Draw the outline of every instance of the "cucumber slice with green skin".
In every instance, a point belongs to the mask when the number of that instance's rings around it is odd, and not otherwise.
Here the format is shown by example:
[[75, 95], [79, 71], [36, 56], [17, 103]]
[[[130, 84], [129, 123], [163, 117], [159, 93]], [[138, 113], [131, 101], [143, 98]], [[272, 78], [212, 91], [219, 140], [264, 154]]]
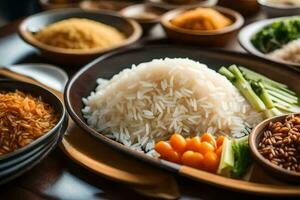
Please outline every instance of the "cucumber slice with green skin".
[[284, 92], [281, 90], [275, 88], [271, 89], [267, 87], [265, 87], [267, 91], [271, 93], [276, 94], [279, 96], [285, 97], [286, 99], [290, 99], [296, 102], [298, 102], [298, 97], [296, 96], [294, 96], [288, 93]]
[[232, 65], [229, 67], [229, 71], [235, 76], [235, 79], [233, 83], [243, 95], [255, 109], [259, 112], [264, 111], [266, 108], [265, 104], [262, 101], [255, 93], [251, 87], [250, 83], [245, 79], [240, 71], [236, 65]]
[[226, 177], [231, 177], [231, 172], [234, 166], [234, 153], [232, 147], [232, 140], [229, 140], [226, 136], [223, 142], [223, 144], [222, 153], [219, 166], [217, 172], [217, 174], [219, 174]]
[[293, 104], [288, 103], [284, 101], [283, 101], [280, 99], [271, 95], [270, 96], [270, 97], [274, 103], [277, 103], [285, 107], [289, 107], [293, 105]]
[[279, 92], [283, 92], [283, 93], [291, 95], [297, 97], [297, 94], [294, 92], [286, 88], [283, 88], [275, 87], [267, 83], [264, 83], [265, 88], [270, 89], [268, 90], [273, 90]]
[[264, 113], [267, 118], [272, 118], [270, 117], [278, 116], [284, 114], [284, 113], [280, 111], [282, 110], [280, 110], [276, 107], [274, 108], [265, 110]]
[[275, 107], [283, 111], [290, 113], [299, 113], [300, 111], [300, 107], [296, 105], [292, 105], [288, 107], [282, 106], [281, 104], [275, 103]]
[[267, 90], [271, 96], [275, 97], [287, 103], [292, 104], [297, 104], [298, 102], [298, 100], [296, 99], [292, 99], [287, 97], [275, 92], [268, 90]]
[[263, 75], [262, 75], [251, 70], [244, 67], [239, 67], [239, 68], [242, 72], [246, 78], [247, 79], [255, 81], [262, 81], [267, 83], [273, 86], [275, 86], [281, 88], [288, 88], [288, 86], [286, 85], [272, 80]]

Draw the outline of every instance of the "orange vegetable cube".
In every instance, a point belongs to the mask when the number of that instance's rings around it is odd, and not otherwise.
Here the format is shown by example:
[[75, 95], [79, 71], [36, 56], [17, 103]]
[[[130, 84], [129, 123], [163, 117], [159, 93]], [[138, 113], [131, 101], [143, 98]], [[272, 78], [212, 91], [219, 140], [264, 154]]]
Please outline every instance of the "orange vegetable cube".
[[215, 149], [213, 145], [205, 141], [203, 143], [202, 141], [198, 147], [197, 151], [202, 154], [204, 155], [208, 152], [214, 152]]
[[178, 134], [173, 134], [170, 139], [170, 143], [174, 150], [180, 153], [183, 153], [185, 151], [187, 143], [183, 136], [182, 136]]
[[204, 157], [203, 155], [197, 152], [190, 151], [186, 151], [182, 156], [181, 161], [183, 165], [186, 165], [191, 167], [198, 168], [198, 169], [201, 168]]
[[205, 141], [213, 145], [213, 147], [216, 147], [216, 141], [214, 137], [210, 134], [208, 133], [204, 133], [201, 137], [201, 142], [204, 142]]

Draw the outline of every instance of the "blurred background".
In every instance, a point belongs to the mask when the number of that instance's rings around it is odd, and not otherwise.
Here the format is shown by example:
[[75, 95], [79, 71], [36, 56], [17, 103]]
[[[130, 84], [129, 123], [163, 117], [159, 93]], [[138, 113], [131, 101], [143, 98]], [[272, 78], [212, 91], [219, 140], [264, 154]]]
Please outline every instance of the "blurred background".
[[40, 11], [41, 9], [41, 7], [39, 3], [39, 0], [1, 0], [0, 3], [0, 25], [2, 26], [7, 23], [16, 19], [18, 19]]
[[[123, 5], [125, 6], [131, 3], [143, 2], [143, 0], [0, 0], [0, 27], [11, 21], [45, 10], [57, 8], [70, 7], [95, 7], [113, 10]], [[218, 4], [225, 7], [229, 7], [240, 12], [244, 15], [251, 15], [255, 14], [258, 10], [258, 6], [256, 0], [218, 0]], [[112, 9], [111, 5], [114, 4], [118, 6], [113, 8]]]

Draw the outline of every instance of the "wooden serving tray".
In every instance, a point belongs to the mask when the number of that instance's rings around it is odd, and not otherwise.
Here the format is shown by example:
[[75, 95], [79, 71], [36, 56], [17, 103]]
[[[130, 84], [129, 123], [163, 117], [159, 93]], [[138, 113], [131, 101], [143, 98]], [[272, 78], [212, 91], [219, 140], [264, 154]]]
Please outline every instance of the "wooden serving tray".
[[[145, 164], [134, 159], [130, 159], [102, 144], [94, 138], [80, 129], [70, 120], [69, 128], [60, 145], [64, 152], [77, 163], [89, 170], [104, 177], [133, 186], [138, 191], [145, 195], [158, 197], [162, 198], [173, 199], [178, 198], [180, 195], [175, 179], [169, 176], [169, 174], [161, 175], [161, 171], [154, 169]], [[242, 180], [231, 179], [196, 169], [186, 166], [182, 166], [165, 161], [161, 161], [174, 170], [175, 169], [180, 175], [215, 186], [231, 190], [259, 195], [284, 196], [300, 196], [300, 186], [293, 186], [279, 181], [268, 174], [259, 166], [254, 163]], [[4, 69], [0, 69], [0, 75], [17, 80], [40, 85], [47, 88], [61, 98], [63, 98], [63, 94], [45, 86], [29, 78], [11, 72]], [[127, 167], [119, 167], [123, 165]]]
[[298, 84], [300, 76], [299, 71], [289, 68], [285, 68], [281, 65], [258, 58], [253, 56], [240, 53], [211, 49], [184, 46], [161, 45], [147, 46], [131, 48], [104, 56], [99, 58], [79, 71], [70, 81], [65, 91], [66, 103], [69, 113], [79, 126], [103, 143], [118, 151], [132, 156], [138, 159], [168, 170], [179, 173], [181, 175], [215, 186], [235, 191], [264, 195], [300, 195], [300, 185], [291, 185], [274, 179], [263, 171], [259, 166], [253, 165], [244, 179], [240, 180], [223, 177], [218, 175], [168, 162], [163, 160], [153, 158], [144, 154], [131, 149], [115, 141], [108, 138], [87, 126], [81, 112], [82, 106], [81, 98], [89, 95], [96, 85], [96, 80], [98, 77], [109, 78], [126, 67], [147, 61], [157, 58], [168, 57], [172, 58], [177, 57], [187, 57], [206, 64], [211, 68], [215, 70], [222, 66], [227, 66], [231, 64], [235, 64], [247, 67], [258, 72], [266, 75], [273, 79], [287, 84], [296, 92], [300, 93], [300, 85]]

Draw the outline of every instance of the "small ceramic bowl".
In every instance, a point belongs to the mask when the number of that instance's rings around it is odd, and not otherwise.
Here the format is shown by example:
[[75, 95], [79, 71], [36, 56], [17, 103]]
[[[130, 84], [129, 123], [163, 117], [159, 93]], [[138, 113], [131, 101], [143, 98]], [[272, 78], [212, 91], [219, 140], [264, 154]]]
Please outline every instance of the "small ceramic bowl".
[[79, 7], [80, 0], [49, 0], [39, 0], [39, 2], [43, 10], [47, 10], [63, 8], [74, 8]]
[[[126, 19], [119, 15], [113, 12], [102, 10], [85, 10], [74, 8], [69, 9], [60, 9], [52, 10], [33, 15], [27, 18], [20, 24], [19, 29], [19, 34], [24, 41], [40, 50], [41, 53], [50, 60], [59, 64], [70, 66], [81, 66], [89, 62], [99, 56], [103, 54], [129, 45], [135, 42], [140, 38], [142, 34], [142, 30], [139, 24], [133, 20]], [[84, 50], [72, 49], [67, 49], [55, 47], [39, 42], [34, 36], [35, 33], [39, 31], [46, 26], [59, 21], [70, 18], [84, 18], [89, 19], [103, 23], [114, 27], [124, 34], [126, 38], [122, 43], [109, 48], [96, 48]]]
[[186, 8], [182, 8], [170, 11], [165, 14], [161, 19], [161, 23], [169, 39], [170, 39], [174, 42], [179, 43], [184, 43], [196, 45], [211, 46], [224, 46], [235, 36], [237, 32], [244, 23], [244, 19], [241, 14], [233, 10], [217, 6], [211, 7], [224, 15], [229, 18], [234, 22], [232, 24], [222, 29], [209, 31], [195, 30], [191, 30], [178, 27], [173, 25], [170, 21], [177, 16], [191, 9], [194, 9], [198, 7]]
[[118, 0], [120, 1], [110, 0], [103, 0], [99, 1], [89, 0], [85, 0], [80, 3], [80, 8], [90, 10], [108, 10], [119, 11], [124, 8], [133, 4], [133, 2], [128, 1], [124, 1]]
[[259, 6], [257, 2], [257, 0], [234, 0], [234, 2], [229, 0], [219, 0], [218, 3], [218, 5], [235, 10], [245, 16], [250, 16], [254, 15], [258, 12], [260, 7]]
[[23, 82], [11, 80], [0, 80], [0, 91], [14, 91], [17, 89], [26, 93], [30, 93], [32, 95], [36, 97], [42, 97], [43, 101], [44, 101], [54, 107], [55, 110], [59, 117], [57, 124], [49, 131], [29, 144], [12, 152], [5, 154], [0, 156], [0, 185], [19, 176], [27, 171], [37, 164], [53, 150], [61, 140], [63, 135], [68, 127], [68, 116], [66, 111], [62, 102], [59, 98], [49, 91], [39, 86]]
[[[282, 180], [284, 180], [288, 182], [295, 182], [300, 183], [300, 174], [299, 172], [295, 172], [289, 171], [278, 166], [272, 163], [261, 155], [258, 150], [258, 145], [261, 140], [262, 140], [264, 131], [267, 129], [269, 123], [272, 122], [274, 123], [279, 121], [282, 122], [288, 116], [286, 115], [281, 115], [283, 116], [279, 116], [268, 119], [262, 122], [255, 127], [252, 131], [249, 137], [249, 144], [251, 152], [255, 161], [261, 165], [269, 174], [273, 175]], [[300, 112], [299, 114], [295, 114], [296, 116], [300, 116]]]
[[144, 32], [147, 32], [157, 24], [158, 24], [161, 18], [161, 17], [167, 10], [162, 8], [146, 4], [134, 4], [136, 5], [132, 5], [125, 8], [120, 11], [121, 15], [127, 18], [135, 20], [142, 26]]
[[274, 17], [281, 17], [286, 16], [299, 15], [300, 13], [300, 5], [291, 5], [277, 4], [270, 2], [267, 0], [257, 0], [260, 6], [267, 16], [271, 18]]
[[256, 56], [279, 63], [283, 65], [288, 65], [290, 66], [299, 68], [300, 64], [295, 62], [287, 61], [271, 57], [268, 55], [261, 52], [252, 44], [251, 39], [254, 35], [263, 29], [264, 27], [269, 25], [277, 21], [280, 21], [288, 19], [295, 17], [299, 17], [297, 16], [292, 16], [290, 17], [283, 17], [268, 19], [257, 21], [247, 25], [243, 27], [240, 31], [238, 35], [238, 40], [241, 46], [248, 52]]
[[163, 8], [169, 10], [185, 7], [203, 6], [214, 6], [217, 4], [218, 0], [168, 0], [170, 1], [164, 0], [147, 0], [146, 3], [151, 5]]

